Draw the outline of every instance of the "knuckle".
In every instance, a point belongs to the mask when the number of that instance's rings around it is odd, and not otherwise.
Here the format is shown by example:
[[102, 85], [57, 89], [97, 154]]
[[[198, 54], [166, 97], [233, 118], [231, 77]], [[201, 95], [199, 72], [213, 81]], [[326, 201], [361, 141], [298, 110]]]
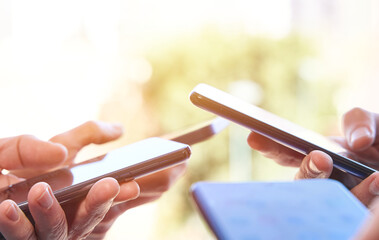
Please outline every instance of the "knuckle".
[[62, 240], [66, 239], [67, 228], [67, 224], [65, 218], [63, 217], [58, 217], [57, 221], [52, 228], [52, 239], [62, 239]]
[[21, 135], [17, 137], [15, 147], [16, 147], [17, 155], [18, 158], [21, 165], [21, 166], [25, 167], [25, 164], [24, 159], [27, 153], [29, 156], [34, 154], [34, 151], [30, 151], [31, 142], [37, 138], [32, 135]]
[[[55, 219], [51, 221], [51, 224], [49, 228], [48, 239], [64, 240], [67, 239], [67, 225], [66, 218], [63, 216], [59, 214], [57, 214]], [[44, 235], [47, 233], [44, 233], [40, 232], [38, 228], [36, 228], [37, 237], [40, 238], [38, 235]]]
[[20, 140], [25, 140], [36, 139], [36, 137], [32, 135], [28, 134], [23, 134], [25, 135], [21, 135], [19, 136]]
[[28, 230], [30, 231], [27, 231], [24, 238], [23, 239], [31, 240], [35, 240], [36, 238], [34, 232], [32, 230]]
[[85, 121], [84, 125], [87, 130], [92, 132], [96, 132], [100, 130], [101, 126], [100, 128], [100, 122], [94, 120], [90, 120], [86, 122]]
[[[11, 237], [10, 235], [9, 238], [10, 239], [19, 239], [32, 240], [36, 240], [37, 238], [33, 227], [31, 225], [30, 227], [28, 226], [21, 227], [22, 225], [18, 226], [20, 227], [17, 232], [15, 230]], [[5, 238], [8, 239], [8, 238], [9, 237]]]
[[88, 142], [95, 143], [99, 141], [99, 133], [103, 132], [102, 131], [101, 125], [100, 122], [92, 120], [88, 121], [83, 124], [84, 126], [84, 132], [85, 132], [84, 136], [86, 136], [85, 138], [85, 142], [88, 143]]

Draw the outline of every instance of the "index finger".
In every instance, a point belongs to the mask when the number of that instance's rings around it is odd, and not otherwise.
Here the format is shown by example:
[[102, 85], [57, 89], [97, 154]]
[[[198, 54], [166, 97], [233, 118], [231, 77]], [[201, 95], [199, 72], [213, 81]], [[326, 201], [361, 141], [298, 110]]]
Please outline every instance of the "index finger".
[[60, 144], [56, 143], [43, 141], [38, 139], [33, 136], [29, 135], [22, 135], [20, 136], [12, 137], [8, 138], [0, 139], [0, 168], [3, 169], [12, 170], [25, 168], [44, 169], [49, 169], [58, 165], [65, 160], [67, 155], [67, 151], [65, 147]]
[[247, 140], [250, 147], [262, 153], [266, 157], [272, 159], [281, 165], [286, 166], [298, 167], [301, 163], [304, 155], [295, 151], [276, 142], [260, 134], [255, 132], [251, 132]]
[[61, 134], [57, 135], [50, 139], [51, 142], [59, 143], [63, 145], [67, 148], [68, 152], [67, 163], [69, 163], [73, 161], [76, 155], [82, 148], [91, 143], [96, 144], [100, 144], [115, 140], [121, 136], [123, 132], [122, 126], [119, 124], [113, 124], [104, 122], [96, 121], [88, 121], [83, 124], [79, 126]]

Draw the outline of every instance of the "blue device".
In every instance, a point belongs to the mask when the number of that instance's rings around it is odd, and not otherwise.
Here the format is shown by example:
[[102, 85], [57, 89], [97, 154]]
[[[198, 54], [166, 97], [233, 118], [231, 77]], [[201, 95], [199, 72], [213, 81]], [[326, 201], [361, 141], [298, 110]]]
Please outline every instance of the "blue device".
[[221, 240], [280, 240], [284, 239], [299, 240], [344, 240], [352, 238], [369, 213], [366, 207], [340, 183], [334, 180], [326, 179], [315, 179], [311, 180], [301, 180], [289, 182], [259, 182], [225, 183], [199, 182], [193, 185], [191, 191], [194, 201], [208, 225], [216, 237]]

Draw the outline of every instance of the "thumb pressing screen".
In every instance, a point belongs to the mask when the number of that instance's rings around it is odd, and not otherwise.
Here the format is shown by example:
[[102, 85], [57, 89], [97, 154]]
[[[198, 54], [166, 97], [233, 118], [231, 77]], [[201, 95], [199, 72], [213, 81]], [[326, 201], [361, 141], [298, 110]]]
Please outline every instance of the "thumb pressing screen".
[[345, 240], [353, 237], [368, 214], [368, 210], [343, 185], [336, 181], [328, 179], [314, 179], [289, 182], [257, 182], [235, 183], [222, 183], [200, 182], [193, 185], [191, 191], [196, 206], [212, 231], [218, 239], [239, 240], [252, 239], [256, 240], [263, 239], [282, 239], [305, 240], [316, 239]]

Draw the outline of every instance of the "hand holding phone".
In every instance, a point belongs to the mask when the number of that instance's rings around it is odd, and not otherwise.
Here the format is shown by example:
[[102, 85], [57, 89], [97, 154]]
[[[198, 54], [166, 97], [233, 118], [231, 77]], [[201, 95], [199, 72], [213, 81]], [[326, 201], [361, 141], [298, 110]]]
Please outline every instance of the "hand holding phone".
[[[106, 212], [116, 194], [119, 201], [126, 201], [138, 196], [138, 186], [133, 182], [124, 183], [120, 185], [113, 179], [108, 178], [97, 182], [83, 201], [73, 204], [64, 212], [54, 196], [49, 186], [45, 183], [36, 184], [29, 192], [29, 199], [31, 208], [34, 212], [36, 224], [34, 227], [14, 201], [8, 199], [0, 203], [0, 231], [8, 239], [32, 239], [38, 232], [38, 237], [42, 239], [55, 239], [55, 235], [67, 239], [72, 239], [70, 235], [75, 235], [76, 239], [81, 238], [91, 228], [97, 229], [98, 224]], [[30, 176], [35, 176], [45, 171], [69, 164], [75, 157], [79, 150], [90, 143], [101, 144], [114, 140], [121, 136], [122, 132], [120, 125], [101, 122], [89, 121], [79, 126], [55, 136], [48, 141], [44, 141], [29, 135], [23, 135], [0, 139], [1, 150], [0, 159], [1, 167], [12, 172], [2, 171], [0, 176], [1, 188], [24, 180], [17, 177], [21, 173], [23, 177]], [[17, 170], [17, 175], [12, 171]]]
[[320, 150], [326, 153], [332, 157], [334, 166], [340, 170], [348, 173], [359, 178], [364, 179], [376, 171], [376, 170], [349, 158], [342, 154], [347, 151], [339, 145], [322, 136], [279, 117], [262, 109], [245, 102], [231, 95], [220, 90], [205, 84], [200, 84], [193, 89], [190, 95], [191, 101], [197, 106], [248, 128], [265, 136], [282, 145], [305, 155], [314, 150]]
[[[102, 231], [105, 233], [111, 224], [107, 221], [113, 221], [120, 214], [128, 209], [151, 201], [158, 198], [167, 187], [179, 176], [177, 172], [183, 172], [185, 165], [181, 164], [189, 155], [189, 148], [187, 144], [194, 144], [205, 140], [216, 134], [227, 126], [228, 122], [222, 119], [216, 119], [166, 137], [164, 138], [176, 140], [173, 141], [157, 138], [148, 139], [111, 152], [105, 155], [87, 161], [38, 176], [30, 178], [28, 180], [3, 188], [1, 194], [2, 200], [11, 198], [15, 200], [33, 222], [28, 209], [28, 202], [25, 201], [30, 188], [37, 182], [44, 181], [49, 183], [53, 189], [54, 193], [61, 203], [67, 214], [69, 213], [76, 213], [75, 209], [82, 198], [97, 179], [101, 179], [107, 176], [113, 176], [124, 186], [128, 185], [131, 187], [123, 188], [122, 198], [117, 197], [114, 201], [119, 201], [123, 199], [129, 199], [134, 196], [130, 190], [134, 189], [133, 182], [121, 183], [137, 177], [137, 181], [140, 187], [141, 195], [137, 199], [122, 203], [118, 202], [116, 206], [110, 210], [107, 219], [103, 222], [107, 227], [101, 226], [97, 232]], [[79, 140], [84, 144], [89, 141], [83, 139], [83, 125], [78, 128], [57, 136], [53, 140], [60, 139], [61, 143], [65, 142], [70, 143], [65, 146], [75, 152], [79, 151], [76, 148], [70, 147], [72, 145], [81, 148], [80, 144], [75, 143], [76, 138], [73, 133], [80, 133]], [[93, 138], [94, 131], [89, 137], [98, 141], [101, 138]], [[70, 214], [68, 214], [68, 221], [74, 217]], [[106, 139], [110, 139], [109, 134], [104, 134]], [[103, 179], [106, 181], [100, 180], [102, 184], [110, 179]], [[23, 224], [20, 228], [27, 229]], [[18, 231], [12, 231], [12, 233], [21, 233]], [[94, 129], [101, 130], [101, 126]], [[44, 227], [50, 226], [51, 222]], [[148, 177], [143, 175], [148, 173]], [[79, 224], [81, 228], [84, 224]], [[167, 168], [169, 165], [174, 167]], [[108, 126], [104, 128], [109, 130]], [[9, 227], [7, 230], [11, 231]]]
[[112, 177], [121, 182], [126, 182], [174, 165], [188, 159], [191, 153], [188, 145], [158, 138], [151, 138], [116, 149], [106, 154], [81, 163], [62, 168], [6, 187], [0, 190], [1, 201], [8, 199], [14, 200], [25, 214], [31, 218], [26, 200], [29, 189], [35, 184], [39, 182], [46, 182], [51, 186], [55, 196], [61, 205], [80, 199], [86, 195], [91, 187], [99, 180], [108, 177]]
[[[96, 207], [102, 209], [106, 207], [108, 196], [116, 197], [117, 192], [113, 192], [108, 193], [110, 189], [115, 189], [114, 184], [109, 177], [117, 181], [121, 184], [178, 164], [189, 158], [191, 152], [189, 146], [185, 144], [158, 138], [151, 138], [116, 149], [106, 154], [79, 164], [69, 166], [38, 176], [26, 180], [6, 187], [0, 190], [1, 202], [7, 203], [10, 199], [17, 203], [18, 207], [26, 216], [31, 222], [25, 225], [20, 223], [25, 230], [31, 223], [36, 225], [38, 230], [49, 224], [54, 221], [54, 216], [48, 214], [52, 219], [48, 221], [48, 224], [42, 224], [43, 218], [38, 218], [40, 212], [35, 209], [43, 208], [42, 213], [49, 211], [60, 212], [58, 202], [66, 214], [61, 213], [66, 219], [69, 226], [83, 220], [82, 218], [77, 219], [77, 214], [86, 216], [87, 222], [92, 224], [101, 220], [103, 216], [96, 219], [96, 215], [100, 214], [105, 210], [100, 211], [96, 211]], [[32, 200], [33, 208], [30, 208], [30, 202], [26, 201], [29, 197], [31, 192], [34, 193], [40, 190], [29, 191], [32, 187], [36, 189], [36, 186], [40, 188], [46, 188], [45, 193], [40, 193], [42, 197], [35, 196]], [[66, 234], [86, 233], [86, 229], [80, 230], [84, 223], [81, 223], [74, 231], [64, 232]], [[87, 205], [90, 201], [95, 202], [84, 208], [88, 210], [93, 210], [93, 213], [86, 213], [81, 206]], [[9, 233], [7, 229], [1, 229], [2, 233], [9, 237], [9, 234], [15, 234], [15, 230]], [[9, 210], [1, 213], [1, 220], [5, 216], [17, 216], [14, 214], [8, 215]], [[103, 190], [99, 189], [99, 184], [105, 181], [109, 183], [101, 185], [107, 187]], [[57, 227], [48, 228], [46, 231], [54, 231]], [[51, 195], [54, 194], [57, 201], [56, 205]], [[44, 200], [35, 202], [34, 198]], [[45, 182], [45, 187], [39, 183]], [[51, 191], [46, 182], [51, 186]], [[38, 222], [34, 219], [37, 215]], [[124, 194], [130, 194], [127, 190]], [[8, 209], [13, 208], [9, 204]], [[18, 219], [24, 219], [21, 215]], [[63, 221], [57, 221], [59, 225]], [[88, 198], [87, 194], [93, 196]], [[58, 229], [65, 229], [63, 226]], [[95, 196], [94, 191], [98, 193]]]

